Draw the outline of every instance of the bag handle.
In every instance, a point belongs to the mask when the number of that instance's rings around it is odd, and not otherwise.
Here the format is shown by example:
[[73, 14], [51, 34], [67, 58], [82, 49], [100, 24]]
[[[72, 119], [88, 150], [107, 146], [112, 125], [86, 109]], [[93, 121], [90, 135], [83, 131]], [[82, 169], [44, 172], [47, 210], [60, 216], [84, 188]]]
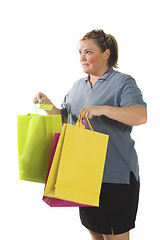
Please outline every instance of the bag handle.
[[[93, 131], [93, 129], [90, 123], [88, 118], [86, 118], [85, 121], [87, 121], [89, 126], [90, 130]], [[81, 114], [79, 114], [79, 116], [78, 121], [82, 123], [83, 123], [83, 120]]]
[[85, 120], [85, 125], [88, 130], [87, 120], [86, 119], [82, 119], [82, 123], [83, 125], [83, 120]]
[[31, 115], [31, 119], [33, 114], [34, 108], [35, 108], [38, 118], [39, 116], [36, 104], [34, 104], [33, 107]]

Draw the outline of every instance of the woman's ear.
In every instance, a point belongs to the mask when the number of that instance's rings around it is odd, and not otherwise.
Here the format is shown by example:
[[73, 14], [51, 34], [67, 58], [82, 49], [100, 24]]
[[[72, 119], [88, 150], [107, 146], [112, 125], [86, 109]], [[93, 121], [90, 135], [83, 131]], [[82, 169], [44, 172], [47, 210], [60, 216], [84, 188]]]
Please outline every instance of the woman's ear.
[[106, 49], [104, 52], [104, 57], [107, 61], [110, 55], [110, 49]]

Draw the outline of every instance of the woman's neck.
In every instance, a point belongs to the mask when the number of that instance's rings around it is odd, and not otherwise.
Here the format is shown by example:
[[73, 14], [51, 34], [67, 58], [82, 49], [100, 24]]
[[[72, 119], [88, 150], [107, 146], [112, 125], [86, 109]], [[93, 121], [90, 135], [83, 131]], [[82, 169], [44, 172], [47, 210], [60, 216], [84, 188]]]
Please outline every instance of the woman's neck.
[[108, 71], [109, 67], [106, 68], [108, 69], [101, 71], [102, 72], [96, 75], [94, 74], [95, 75], [90, 75], [89, 80], [92, 87], [93, 85], [102, 75]]

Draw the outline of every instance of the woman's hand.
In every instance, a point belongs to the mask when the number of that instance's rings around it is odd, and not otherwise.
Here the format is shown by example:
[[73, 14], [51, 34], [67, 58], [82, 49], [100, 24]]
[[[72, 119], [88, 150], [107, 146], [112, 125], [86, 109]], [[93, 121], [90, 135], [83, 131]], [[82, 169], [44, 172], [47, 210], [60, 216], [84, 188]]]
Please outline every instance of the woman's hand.
[[94, 117], [95, 116], [101, 116], [102, 114], [102, 107], [100, 106], [87, 106], [83, 107], [80, 111], [80, 115], [81, 113], [82, 118], [86, 118], [90, 119]]
[[40, 104], [41, 103], [46, 104], [52, 104], [53, 105], [49, 98], [44, 94], [40, 92], [39, 92], [34, 96], [33, 101], [35, 103], [40, 103], [38, 101], [40, 98], [41, 100]]
[[40, 92], [38, 92], [33, 99], [33, 103], [39, 103], [38, 100], [41, 99], [41, 102], [39, 102], [45, 104], [49, 104], [53, 105], [52, 110], [48, 111], [50, 110], [46, 110], [46, 113], [49, 115], [61, 115], [61, 111], [60, 109], [55, 107], [49, 98], [44, 94]]

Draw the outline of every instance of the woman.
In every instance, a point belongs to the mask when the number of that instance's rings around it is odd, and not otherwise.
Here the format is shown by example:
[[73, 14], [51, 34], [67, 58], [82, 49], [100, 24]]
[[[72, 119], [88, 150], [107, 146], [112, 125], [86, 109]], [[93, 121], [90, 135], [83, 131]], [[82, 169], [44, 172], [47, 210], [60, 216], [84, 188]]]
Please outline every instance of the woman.
[[[62, 104], [62, 109], [59, 109], [54, 106], [48, 114], [62, 114], [65, 123], [68, 117], [70, 123], [75, 124], [78, 118], [80, 112], [83, 118], [89, 118], [92, 126], [95, 131], [104, 133], [110, 136], [103, 176], [99, 207], [79, 207], [81, 223], [90, 231], [93, 240], [111, 240], [129, 240], [129, 230], [135, 227], [135, 222], [138, 204], [139, 192], [139, 171], [137, 154], [134, 148], [134, 142], [131, 138], [130, 134], [132, 130], [132, 126], [134, 126], [146, 123], [147, 117], [146, 104], [143, 100], [141, 92], [137, 86], [135, 80], [129, 75], [118, 72], [113, 68], [117, 68], [118, 54], [118, 48], [116, 40], [112, 35], [108, 35], [101, 30], [93, 30], [85, 35], [80, 41], [79, 54], [80, 52], [80, 60], [84, 72], [89, 75], [75, 82], [71, 90], [66, 95]], [[38, 93], [33, 101], [37, 104], [39, 97], [43, 103], [53, 103], [42, 93]]]

